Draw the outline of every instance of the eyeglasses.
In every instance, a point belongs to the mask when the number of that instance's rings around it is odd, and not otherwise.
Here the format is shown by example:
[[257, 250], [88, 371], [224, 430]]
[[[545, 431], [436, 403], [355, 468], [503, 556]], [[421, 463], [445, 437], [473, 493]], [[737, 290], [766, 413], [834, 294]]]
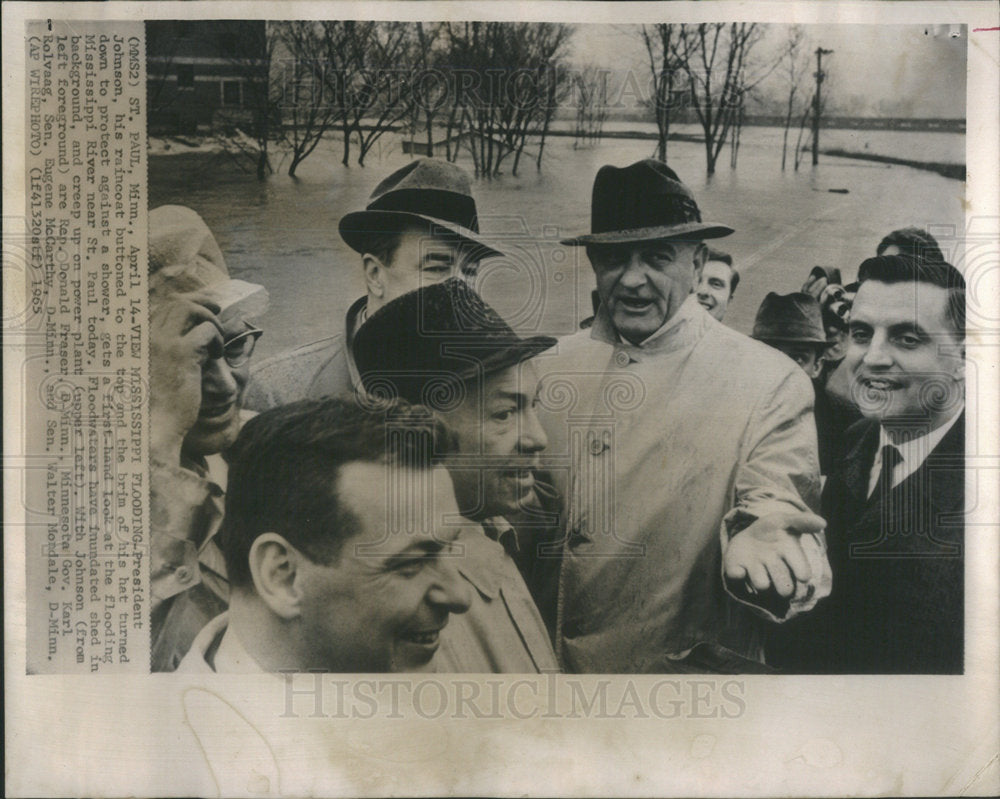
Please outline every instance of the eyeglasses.
[[251, 357], [257, 341], [264, 331], [256, 328], [252, 328], [221, 342], [217, 339], [213, 339], [209, 346], [209, 357], [215, 359], [224, 358], [231, 368], [237, 368], [246, 364]]

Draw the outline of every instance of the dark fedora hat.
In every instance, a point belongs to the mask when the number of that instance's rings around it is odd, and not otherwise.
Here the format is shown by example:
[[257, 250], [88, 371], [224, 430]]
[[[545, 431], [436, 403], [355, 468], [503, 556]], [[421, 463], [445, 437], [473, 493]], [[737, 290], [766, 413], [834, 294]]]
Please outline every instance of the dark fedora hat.
[[405, 223], [417, 224], [439, 234], [450, 235], [473, 246], [477, 258], [500, 256], [500, 252], [483, 241], [479, 234], [477, 210], [468, 174], [458, 166], [439, 159], [427, 158], [413, 161], [389, 175], [373, 191], [365, 210], [346, 214], [339, 222], [339, 234], [351, 248], [360, 253], [366, 252], [371, 235], [400, 229]]
[[615, 244], [671, 238], [698, 240], [724, 237], [735, 231], [726, 225], [703, 223], [700, 211], [692, 193], [666, 164], [654, 159], [646, 159], [622, 168], [606, 165], [598, 171], [593, 188], [591, 233], [562, 241], [563, 245]]
[[357, 331], [351, 348], [365, 392], [377, 398], [400, 398], [441, 410], [460, 399], [466, 383], [515, 365], [553, 346], [557, 342], [553, 337], [539, 336], [522, 339], [510, 327], [463, 279], [451, 278], [405, 294], [381, 307]]
[[783, 296], [771, 291], [764, 299], [757, 313], [751, 338], [767, 342], [790, 342], [826, 345], [827, 341], [820, 306], [817, 300], [809, 294], [800, 291]]

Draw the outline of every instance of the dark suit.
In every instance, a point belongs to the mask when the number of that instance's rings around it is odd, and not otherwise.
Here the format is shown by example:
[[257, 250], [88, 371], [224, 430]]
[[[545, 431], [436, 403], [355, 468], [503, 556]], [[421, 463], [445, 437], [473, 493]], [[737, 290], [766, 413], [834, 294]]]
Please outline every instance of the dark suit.
[[869, 479], [879, 440], [878, 424], [864, 419], [847, 430], [847, 454], [827, 480], [822, 502], [833, 580], [833, 593], [810, 613], [774, 630], [768, 648], [768, 662], [788, 672], [942, 674], [963, 672], [964, 610], [964, 412], [919, 468], [891, 490], [886, 503], [879, 488], [868, 498]]

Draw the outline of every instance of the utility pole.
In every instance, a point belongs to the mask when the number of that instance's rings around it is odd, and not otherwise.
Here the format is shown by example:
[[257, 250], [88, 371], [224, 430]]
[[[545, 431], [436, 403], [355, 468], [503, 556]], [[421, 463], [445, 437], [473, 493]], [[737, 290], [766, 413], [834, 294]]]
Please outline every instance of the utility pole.
[[818, 143], [820, 122], [821, 106], [821, 84], [825, 76], [822, 70], [822, 56], [832, 54], [833, 50], [824, 49], [819, 46], [816, 50], [817, 65], [817, 69], [814, 75], [816, 79], [816, 89], [814, 94], [813, 111], [813, 132], [812, 155], [812, 163], [814, 166], [818, 165]]

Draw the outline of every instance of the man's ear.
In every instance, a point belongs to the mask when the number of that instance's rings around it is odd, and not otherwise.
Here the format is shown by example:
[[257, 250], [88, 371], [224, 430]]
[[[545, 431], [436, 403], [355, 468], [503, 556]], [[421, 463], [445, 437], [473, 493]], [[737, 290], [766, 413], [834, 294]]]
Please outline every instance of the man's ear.
[[808, 376], [811, 380], [815, 380], [818, 378], [822, 371], [824, 363], [824, 359], [822, 353], [818, 353], [811, 370], [808, 374]]
[[296, 580], [301, 554], [281, 535], [271, 532], [266, 532], [256, 538], [253, 543], [249, 555], [249, 566], [255, 590], [258, 596], [276, 615], [283, 619], [292, 619], [299, 615], [300, 611], [301, 592]]
[[707, 260], [708, 248], [702, 241], [696, 247], [692, 257], [695, 268], [696, 279], [700, 279], [702, 269]]
[[954, 371], [955, 380], [964, 384], [966, 375], [966, 356], [964, 339], [959, 350], [958, 356], [959, 358]]
[[385, 296], [385, 292], [384, 276], [383, 273], [386, 267], [380, 259], [369, 253], [362, 254], [363, 272], [368, 293], [372, 296], [381, 299]]

